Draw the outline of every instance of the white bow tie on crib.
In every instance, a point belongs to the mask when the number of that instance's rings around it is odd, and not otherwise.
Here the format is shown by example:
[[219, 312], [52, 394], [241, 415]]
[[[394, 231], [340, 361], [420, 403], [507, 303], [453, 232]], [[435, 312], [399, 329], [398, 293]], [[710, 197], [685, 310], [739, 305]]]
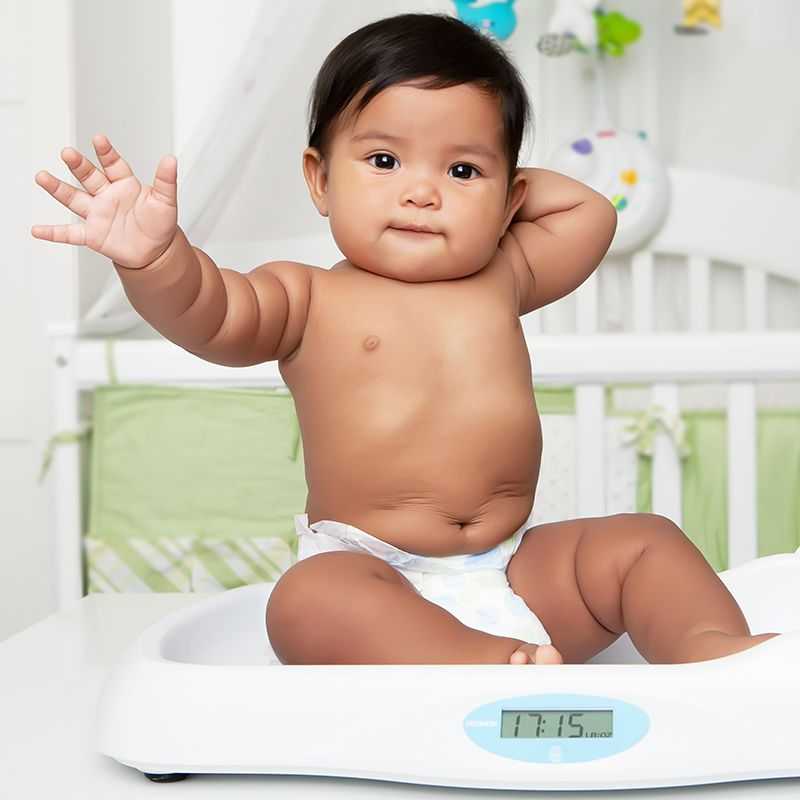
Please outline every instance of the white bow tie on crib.
[[652, 457], [654, 437], [660, 427], [673, 441], [681, 459], [687, 458], [692, 451], [687, 439], [686, 426], [680, 414], [669, 415], [663, 407], [658, 405], [651, 405], [644, 411], [635, 415], [632, 421], [623, 428], [622, 443], [626, 445], [636, 444], [638, 454]]

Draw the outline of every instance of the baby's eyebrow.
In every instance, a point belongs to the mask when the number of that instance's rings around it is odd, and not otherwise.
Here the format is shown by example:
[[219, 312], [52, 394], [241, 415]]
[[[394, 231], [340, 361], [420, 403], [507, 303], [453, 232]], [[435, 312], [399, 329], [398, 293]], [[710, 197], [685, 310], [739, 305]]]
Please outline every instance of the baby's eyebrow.
[[[468, 144], [457, 144], [451, 145], [446, 148], [448, 152], [471, 153], [482, 156], [494, 161], [498, 161], [498, 157], [493, 150], [479, 143], [472, 143]], [[408, 141], [406, 138], [376, 130], [368, 130], [352, 137], [350, 141], [355, 142], [372, 139], [377, 139], [395, 142], [402, 144]]]

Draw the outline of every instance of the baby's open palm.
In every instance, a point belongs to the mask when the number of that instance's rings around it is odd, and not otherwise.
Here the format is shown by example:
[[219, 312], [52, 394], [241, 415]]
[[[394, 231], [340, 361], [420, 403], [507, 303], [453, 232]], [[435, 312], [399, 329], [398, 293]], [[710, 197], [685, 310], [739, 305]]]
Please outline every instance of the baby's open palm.
[[124, 267], [139, 268], [146, 266], [166, 251], [177, 231], [177, 161], [171, 156], [163, 156], [157, 167], [153, 186], [143, 185], [104, 135], [96, 135], [92, 140], [103, 171], [99, 170], [79, 152], [71, 148], [62, 149], [61, 157], [85, 191], [64, 183], [43, 170], [36, 174], [35, 181], [60, 202], [84, 220], [84, 224], [55, 225], [34, 225], [30, 232], [35, 238], [77, 245], [84, 245]]

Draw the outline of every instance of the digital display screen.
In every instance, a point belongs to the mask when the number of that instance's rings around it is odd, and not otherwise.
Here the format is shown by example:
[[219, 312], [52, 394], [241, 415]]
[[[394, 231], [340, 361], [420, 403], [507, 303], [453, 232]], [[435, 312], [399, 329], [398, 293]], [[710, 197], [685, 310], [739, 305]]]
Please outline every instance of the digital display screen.
[[538, 739], [581, 738], [604, 738], [613, 736], [613, 710], [556, 710], [552, 709], [540, 710], [502, 710], [501, 715], [501, 738], [534, 738]]

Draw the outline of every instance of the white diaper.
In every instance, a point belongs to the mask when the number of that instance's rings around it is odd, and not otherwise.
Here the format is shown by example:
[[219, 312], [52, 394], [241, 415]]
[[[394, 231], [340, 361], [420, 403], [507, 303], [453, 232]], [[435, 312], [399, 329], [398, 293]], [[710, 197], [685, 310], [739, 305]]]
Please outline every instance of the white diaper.
[[512, 536], [490, 550], [474, 554], [433, 557], [406, 552], [351, 525], [330, 520], [321, 520], [309, 526], [307, 513], [294, 516], [298, 542], [298, 561], [318, 553], [343, 550], [368, 553], [382, 559], [400, 572], [425, 599], [447, 610], [466, 626], [495, 635], [514, 638], [537, 644], [552, 644], [551, 639], [539, 619], [510, 587], [505, 572], [508, 563], [518, 548], [527, 529], [532, 527], [530, 516]]

